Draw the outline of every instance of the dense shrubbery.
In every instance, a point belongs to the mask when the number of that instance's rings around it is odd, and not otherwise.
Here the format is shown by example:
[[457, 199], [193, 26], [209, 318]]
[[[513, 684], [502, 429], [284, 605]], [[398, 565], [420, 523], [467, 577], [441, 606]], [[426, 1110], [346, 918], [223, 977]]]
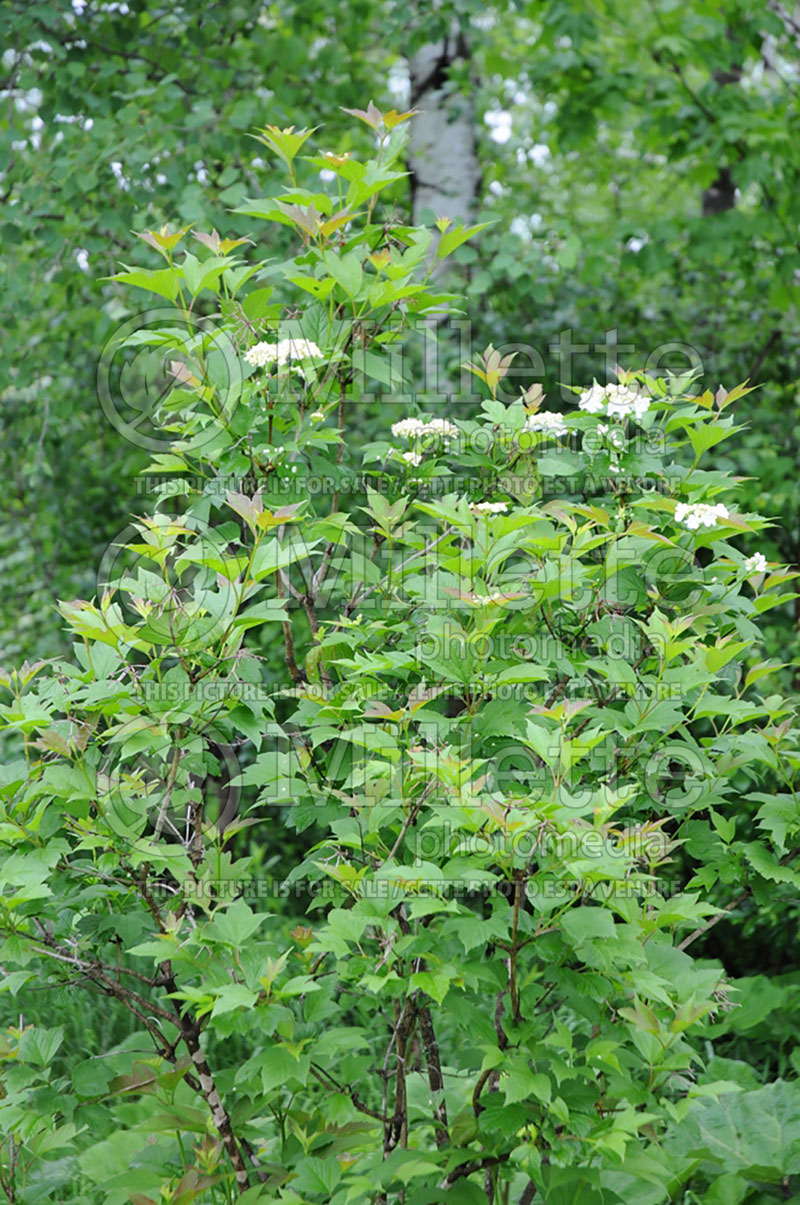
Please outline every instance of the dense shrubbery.
[[[438, 232], [383, 223], [375, 202], [396, 177], [403, 114], [360, 114], [378, 133], [378, 159], [312, 156], [338, 177], [338, 200], [302, 189], [295, 176], [307, 131], [261, 131], [291, 172], [289, 191], [241, 211], [291, 227], [303, 245], [281, 269], [293, 300], [264, 286], [265, 264], [244, 262], [246, 243], [164, 230], [141, 235], [164, 262], [117, 275], [175, 305], [174, 321], [127, 336], [168, 355], [174, 384], [159, 415], [165, 442], [147, 471], [169, 479], [154, 513], [139, 517], [100, 570], [98, 597], [60, 606], [75, 640], [73, 661], [27, 665], [4, 676], [2, 719], [19, 752], [2, 770], [0, 954], [12, 1003], [39, 987], [67, 984], [63, 1023], [13, 1024], [3, 1037], [2, 1182], [9, 1200], [365, 1202], [730, 1202], [784, 1200], [800, 1167], [798, 1065], [750, 1066], [735, 1043], [737, 1010], [760, 1022], [758, 985], [733, 983], [719, 963], [694, 957], [697, 941], [746, 901], [778, 903], [796, 890], [798, 728], [794, 706], [771, 689], [773, 665], [758, 662], [759, 616], [785, 601], [790, 574], [766, 563], [754, 538], [767, 521], [738, 509], [735, 481], [702, 466], [704, 453], [737, 433], [727, 408], [746, 390], [699, 392], [693, 380], [620, 373], [619, 384], [588, 386], [562, 415], [532, 387], [508, 405], [496, 397], [509, 363], [490, 348], [469, 367], [488, 395], [470, 419], [417, 405], [404, 378], [409, 331], [453, 300], [433, 291], [432, 267], [474, 233], [440, 220]], [[136, 1025], [79, 1059], [64, 1046], [64, 1026], [84, 993], [99, 993]], [[405, 409], [388, 408], [383, 437], [361, 447], [350, 419], [367, 396], [407, 392]], [[768, 985], [788, 1007], [795, 985]]]

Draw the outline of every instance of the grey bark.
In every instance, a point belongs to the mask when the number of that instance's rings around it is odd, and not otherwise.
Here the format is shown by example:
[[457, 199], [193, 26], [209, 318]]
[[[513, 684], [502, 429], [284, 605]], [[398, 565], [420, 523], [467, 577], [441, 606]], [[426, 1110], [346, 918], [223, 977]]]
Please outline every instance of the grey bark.
[[[471, 88], [466, 95], [451, 76], [451, 67], [469, 68], [470, 50], [467, 35], [455, 27], [439, 40], [422, 45], [408, 60], [411, 107], [422, 111], [412, 120], [408, 150], [408, 165], [411, 175], [412, 214], [414, 223], [421, 224], [423, 211], [431, 209], [435, 218], [448, 217], [454, 223], [467, 223], [473, 219], [481, 180], [476, 144], [474, 101]], [[436, 343], [426, 338], [424, 356], [425, 390], [434, 394], [453, 397], [453, 386], [442, 369]], [[452, 269], [435, 264], [435, 273], [442, 287], [459, 287], [452, 279]], [[434, 262], [440, 234], [437, 230], [429, 254], [429, 264]], [[462, 348], [461, 360], [469, 358], [469, 350]], [[429, 319], [436, 335], [439, 322]]]
[[423, 111], [412, 121], [409, 145], [409, 166], [411, 173], [413, 213], [414, 222], [418, 223], [423, 209], [430, 208], [437, 217], [446, 216], [456, 221], [467, 222], [473, 217], [481, 178], [475, 143], [475, 115], [472, 97], [461, 92], [450, 78], [450, 67], [456, 64], [468, 64], [470, 60], [469, 42], [463, 32], [456, 29], [438, 42], [425, 44], [409, 59], [410, 96], [411, 106]]

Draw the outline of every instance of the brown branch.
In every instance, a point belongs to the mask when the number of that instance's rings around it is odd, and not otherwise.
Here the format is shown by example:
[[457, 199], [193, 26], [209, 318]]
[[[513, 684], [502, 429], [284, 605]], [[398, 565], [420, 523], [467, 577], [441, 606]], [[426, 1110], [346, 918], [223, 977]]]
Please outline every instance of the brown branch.
[[340, 1083], [328, 1072], [317, 1064], [311, 1063], [310, 1069], [315, 1078], [325, 1087], [336, 1092], [348, 1095], [352, 1103], [357, 1110], [379, 1121], [384, 1121], [381, 1113], [371, 1109], [363, 1103], [352, 1085], [344, 1085]]
[[416, 1010], [414, 997], [407, 996], [401, 1009], [398, 1001], [395, 1005], [395, 1027], [384, 1059], [383, 1074], [388, 1078], [388, 1066], [392, 1049], [396, 1046], [396, 1077], [395, 1106], [393, 1116], [389, 1118], [384, 1115], [382, 1119], [384, 1126], [384, 1158], [399, 1144], [405, 1147], [407, 1140], [407, 1118], [406, 1069], [405, 1065], [407, 1044], [416, 1020]]
[[[290, 620], [283, 620], [282, 625], [285, 649], [285, 660], [292, 680], [296, 685], [305, 680], [297, 666], [294, 646], [292, 626]], [[280, 570], [276, 570], [276, 592], [278, 598], [285, 598], [285, 591], [282, 576]]]
[[[722, 920], [726, 918], [736, 907], [752, 894], [752, 887], [747, 887], [738, 895], [719, 913], [695, 930], [678, 945], [678, 949], [683, 950], [702, 936]], [[795, 858], [800, 850], [794, 850], [787, 853], [780, 861], [781, 866], [786, 865]]]
[[232, 1126], [229, 1115], [221, 1100], [212, 1075], [200, 1045], [201, 1027], [195, 1017], [182, 1015], [180, 1001], [173, 996], [179, 990], [169, 962], [161, 963], [164, 983], [173, 997], [172, 1002], [175, 1012], [173, 1023], [177, 1025], [180, 1035], [195, 1068], [199, 1089], [211, 1113], [212, 1120], [233, 1168], [237, 1187], [240, 1194], [249, 1188], [249, 1176], [242, 1152]]
[[517, 1023], [521, 1021], [519, 994], [517, 982], [517, 970], [516, 966], [518, 927], [523, 881], [522, 875], [516, 874], [515, 881], [511, 946], [508, 959], [509, 979], [509, 992], [511, 1003], [513, 1021]]
[[511, 1152], [506, 1152], [499, 1155], [487, 1157], [462, 1164], [449, 1173], [442, 1184], [442, 1188], [449, 1188], [460, 1179], [482, 1170], [493, 1167], [508, 1161]]
[[[213, 1078], [200, 1046], [200, 1025], [193, 1016], [184, 1016], [181, 1012], [181, 1002], [175, 997], [179, 991], [169, 959], [159, 964], [161, 982], [170, 995], [175, 1015], [168, 1018], [175, 1025], [194, 1065], [197, 1075], [191, 1086], [198, 1088], [208, 1106], [215, 1126], [233, 1168], [237, 1186], [241, 1194], [249, 1187], [249, 1177], [243, 1155], [233, 1130], [229, 1115], [221, 1101]], [[160, 931], [164, 933], [167, 929], [157, 904], [151, 893], [147, 879], [149, 867], [146, 863], [141, 870], [137, 885]]]
[[173, 1023], [172, 1015], [156, 1003], [146, 999], [131, 989], [125, 987], [114, 978], [114, 969], [96, 960], [87, 959], [58, 944], [46, 931], [40, 921], [36, 921], [40, 931], [39, 939], [23, 934], [38, 954], [48, 956], [78, 968], [88, 978], [103, 986], [107, 993], [115, 996], [129, 1007], [131, 1002], [166, 1021]]
[[425, 1005], [418, 1008], [419, 1021], [428, 1072], [429, 1087], [435, 1098], [440, 1097], [435, 1107], [435, 1124], [436, 1145], [440, 1148], [449, 1145], [448, 1121], [446, 1105], [443, 1093], [444, 1085], [438, 1047], [429, 1007]]
[[[319, 625], [316, 613], [314, 599], [310, 593], [306, 593], [301, 596], [301, 601], [306, 613], [314, 643], [318, 648], [320, 644], [319, 631]], [[325, 665], [322, 653], [319, 655], [319, 670], [322, 681], [327, 690], [331, 690], [332, 684], [329, 672]]]
[[486, 1069], [480, 1076], [473, 1091], [472, 1098], [472, 1105], [475, 1116], [478, 1117], [484, 1108], [480, 1103], [480, 1096], [492, 1073], [492, 1069]]
[[[181, 747], [176, 743], [168, 776], [164, 798], [156, 822], [154, 834], [155, 840], [159, 840], [167, 815], [178, 768], [181, 758]], [[181, 728], [178, 734], [179, 739], [184, 735]]]

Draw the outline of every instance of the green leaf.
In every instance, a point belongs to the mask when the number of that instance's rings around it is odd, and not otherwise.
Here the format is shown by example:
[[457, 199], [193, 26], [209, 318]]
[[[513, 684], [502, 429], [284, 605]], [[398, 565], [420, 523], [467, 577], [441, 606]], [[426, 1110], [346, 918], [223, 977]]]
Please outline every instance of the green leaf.
[[800, 1173], [800, 1083], [779, 1080], [754, 1091], [725, 1094], [716, 1100], [696, 1099], [691, 1102], [686, 1119], [676, 1127], [666, 1146], [671, 1153], [704, 1160], [753, 1182], [779, 1183], [786, 1177]]
[[360, 290], [363, 277], [363, 272], [359, 255], [352, 253], [342, 257], [331, 251], [325, 251], [322, 256], [323, 263], [330, 276], [353, 300], [357, 297]]
[[579, 906], [569, 910], [562, 919], [561, 923], [568, 936], [575, 945], [580, 945], [585, 942], [595, 940], [607, 940], [615, 937], [615, 927], [612, 914], [607, 910], [600, 907]]
[[235, 947], [243, 947], [265, 920], [270, 917], [272, 913], [255, 913], [243, 899], [237, 899], [226, 909], [217, 911], [212, 924], [205, 929], [205, 935], [216, 941], [220, 941]]
[[242, 984], [231, 984], [215, 990], [216, 999], [211, 1014], [212, 1019], [231, 1011], [242, 1009], [251, 1009], [257, 1000], [257, 994]]
[[19, 1043], [19, 1057], [21, 1062], [28, 1062], [43, 1068], [49, 1068], [64, 1039], [64, 1032], [61, 1026], [50, 1029], [45, 1029], [33, 1026], [25, 1029]]
[[108, 278], [126, 284], [145, 289], [158, 294], [170, 301], [174, 301], [178, 294], [180, 286], [180, 275], [177, 268], [167, 268], [154, 270], [142, 269], [131, 269], [124, 265], [127, 271]]
[[449, 255], [473, 236], [493, 224], [491, 221], [466, 227], [460, 223], [445, 232], [441, 237], [437, 250], [437, 258], [442, 259]]

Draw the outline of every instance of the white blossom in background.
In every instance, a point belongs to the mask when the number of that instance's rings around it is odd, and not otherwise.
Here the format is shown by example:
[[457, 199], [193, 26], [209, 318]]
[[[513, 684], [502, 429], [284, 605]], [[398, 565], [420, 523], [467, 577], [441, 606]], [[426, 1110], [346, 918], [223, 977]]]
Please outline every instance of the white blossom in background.
[[714, 527], [719, 519], [725, 519], [729, 517], [729, 512], [725, 504], [692, 504], [680, 503], [676, 506], [674, 518], [677, 522], [682, 523], [690, 530], [698, 530], [701, 526]]
[[528, 417], [524, 429], [527, 431], [544, 433], [557, 437], [568, 434], [568, 429], [561, 414], [549, 411], [541, 411]]
[[112, 161], [110, 165], [111, 170], [120, 188], [126, 192], [130, 186], [130, 180], [124, 175], [121, 161]]
[[493, 514], [506, 513], [509, 505], [505, 502], [481, 502], [471, 504], [470, 508], [473, 514]]
[[407, 463], [415, 467], [419, 466], [423, 459], [423, 454], [410, 451], [406, 451], [401, 454], [401, 458]]
[[79, 268], [82, 272], [89, 272], [89, 254], [87, 249], [83, 248], [78, 248], [75, 253], [75, 257]]
[[489, 110], [484, 115], [484, 121], [491, 131], [490, 136], [493, 140], [501, 144], [507, 142], [512, 134], [512, 114], [506, 110]]
[[744, 561], [744, 568], [746, 572], [751, 573], [763, 572], [767, 570], [768, 564], [766, 558], [762, 553], [758, 552]]

